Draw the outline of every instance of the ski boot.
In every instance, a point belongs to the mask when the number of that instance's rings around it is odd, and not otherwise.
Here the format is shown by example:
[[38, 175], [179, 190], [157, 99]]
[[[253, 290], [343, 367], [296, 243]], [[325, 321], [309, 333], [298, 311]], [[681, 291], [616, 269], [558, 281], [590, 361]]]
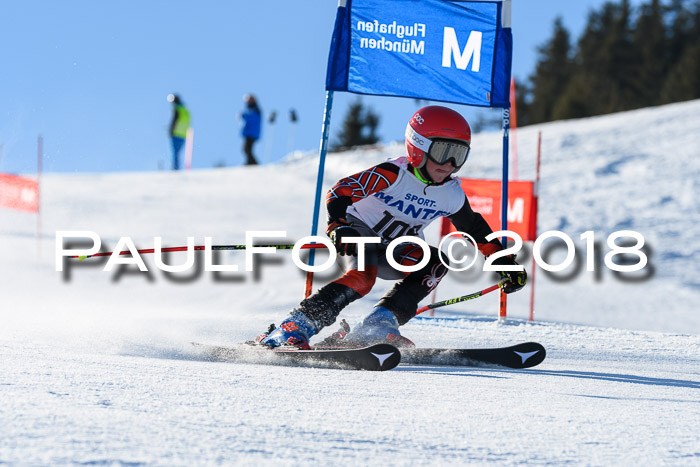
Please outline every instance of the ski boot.
[[377, 306], [363, 319], [364, 320], [348, 333], [343, 340], [343, 346], [367, 346], [379, 343], [389, 343], [397, 347], [416, 347], [413, 342], [400, 334], [398, 320], [394, 314], [388, 309], [382, 306]]
[[273, 348], [283, 346], [293, 346], [303, 350], [310, 350], [309, 339], [318, 332], [318, 328], [315, 323], [300, 311], [294, 310], [288, 318], [280, 324], [280, 326], [267, 334], [260, 335], [254, 340], [259, 344]]

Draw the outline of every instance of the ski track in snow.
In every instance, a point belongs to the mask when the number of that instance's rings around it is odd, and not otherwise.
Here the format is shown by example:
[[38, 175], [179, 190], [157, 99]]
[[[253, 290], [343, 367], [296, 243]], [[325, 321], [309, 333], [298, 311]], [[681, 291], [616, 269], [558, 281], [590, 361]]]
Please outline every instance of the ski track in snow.
[[[625, 283], [605, 269], [598, 276], [584, 271], [561, 283], [537, 271], [536, 322], [527, 322], [530, 286], [509, 297], [509, 323], [496, 323], [497, 294], [441, 309], [434, 317], [418, 316], [402, 332], [423, 347], [492, 347], [534, 340], [546, 346], [549, 356], [539, 367], [523, 370], [405, 365], [380, 373], [202, 361], [189, 342], [229, 344], [248, 340], [285, 316], [302, 294], [304, 277], [284, 251], [261, 262], [257, 274], [195, 272], [169, 276], [156, 269], [153, 258], [143, 257], [151, 272], [103, 272], [104, 260], [68, 264], [64, 273], [55, 272], [55, 230], [92, 230], [112, 249], [121, 236], [131, 236], [139, 247], [150, 248], [156, 235], [169, 247], [186, 243], [186, 236], [214, 237], [214, 244], [243, 243], [246, 230], [286, 230], [290, 242], [308, 234], [318, 160], [313, 154], [293, 156], [276, 165], [182, 173], [50, 174], [42, 179], [43, 237], [35, 241], [36, 217], [25, 213], [0, 210], [0, 464], [37, 465], [173, 465], [286, 463], [386, 465], [449, 464], [697, 465], [700, 460], [700, 315], [695, 309], [700, 295], [697, 273], [698, 200], [700, 100], [595, 118], [527, 127], [518, 131], [521, 178], [534, 178], [534, 146], [538, 129], [544, 134], [539, 231], [564, 230], [583, 252], [579, 234], [594, 229], [600, 241], [617, 229], [640, 231], [649, 244], [654, 274], [647, 280]], [[328, 156], [324, 190], [341, 177], [400, 153], [401, 144]], [[501, 133], [475, 134], [473, 154], [460, 175], [478, 178], [499, 178]], [[449, 274], [438, 289], [438, 300], [469, 293], [492, 283], [486, 274]], [[347, 308], [342, 315], [353, 325], [391, 284], [380, 281], [370, 295]], [[244, 266], [242, 252], [223, 252], [218, 262]], [[165, 262], [181, 265], [187, 255], [173, 254]], [[316, 288], [334, 276], [320, 275]]]

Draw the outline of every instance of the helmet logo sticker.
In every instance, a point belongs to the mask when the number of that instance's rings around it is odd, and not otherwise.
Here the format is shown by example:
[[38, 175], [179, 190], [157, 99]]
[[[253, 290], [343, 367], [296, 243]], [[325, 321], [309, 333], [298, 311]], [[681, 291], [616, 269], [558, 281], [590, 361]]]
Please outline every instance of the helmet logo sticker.
[[421, 135], [414, 130], [408, 125], [406, 129], [405, 136], [411, 143], [421, 150], [426, 151], [429, 149], [431, 142], [427, 137]]
[[425, 141], [422, 139], [418, 138], [417, 134], [415, 133], [414, 132], [411, 136], [412, 141], [418, 145], [421, 146], [425, 144]]

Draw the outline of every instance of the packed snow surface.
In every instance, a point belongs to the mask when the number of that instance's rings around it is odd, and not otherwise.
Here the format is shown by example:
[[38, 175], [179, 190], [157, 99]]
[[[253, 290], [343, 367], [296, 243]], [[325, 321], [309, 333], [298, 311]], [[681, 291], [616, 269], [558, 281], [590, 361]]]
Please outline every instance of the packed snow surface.
[[[184, 246], [191, 235], [200, 246], [208, 235], [215, 244], [244, 244], [246, 231], [286, 231], [286, 237], [267, 240], [293, 242], [309, 234], [319, 155], [298, 153], [275, 165], [174, 173], [50, 174], [41, 178], [41, 223], [30, 213], [0, 210], [0, 463], [28, 465], [84, 464], [173, 465], [286, 463], [401, 465], [454, 464], [697, 465], [700, 461], [700, 318], [698, 181], [700, 177], [700, 100], [600, 117], [527, 127], [517, 131], [520, 179], [534, 179], [537, 134], [542, 134], [539, 233], [558, 229], [573, 238], [581, 265], [553, 275], [537, 268], [535, 282], [535, 322], [527, 321], [532, 284], [508, 298], [509, 322], [497, 323], [497, 293], [412, 319], [401, 331], [422, 347], [491, 347], [536, 340], [549, 350], [542, 365], [528, 370], [403, 365], [382, 373], [202, 361], [190, 342], [232, 345], [252, 338], [283, 318], [303, 296], [305, 274], [293, 265], [289, 250], [264, 256], [246, 273], [244, 252], [214, 254], [214, 264], [239, 265], [240, 272], [206, 272], [203, 253], [195, 254], [195, 266], [182, 273], [164, 273], [151, 255], [143, 255], [148, 273], [131, 264], [104, 271], [106, 260], [62, 261], [64, 272], [57, 272], [56, 231], [93, 231], [100, 237], [105, 250], [113, 249], [122, 237], [131, 237], [138, 248], [152, 248], [158, 236], [165, 246]], [[593, 231], [603, 258], [608, 234], [631, 229], [644, 236], [649, 262], [642, 272], [614, 274], [599, 261], [594, 272], [586, 271], [584, 232]], [[340, 178], [402, 153], [401, 143], [389, 146], [328, 155], [323, 191]], [[500, 176], [501, 134], [475, 134], [472, 153], [460, 176], [495, 179]], [[437, 301], [482, 289], [496, 280], [477, 269], [448, 275], [438, 288]], [[349, 306], [342, 315], [353, 325], [392, 284], [380, 280], [368, 297]], [[186, 252], [165, 256], [166, 264], [185, 264]], [[336, 269], [317, 275], [316, 288], [335, 277]], [[533, 276], [528, 244], [519, 259]], [[426, 238], [437, 244], [435, 227]]]

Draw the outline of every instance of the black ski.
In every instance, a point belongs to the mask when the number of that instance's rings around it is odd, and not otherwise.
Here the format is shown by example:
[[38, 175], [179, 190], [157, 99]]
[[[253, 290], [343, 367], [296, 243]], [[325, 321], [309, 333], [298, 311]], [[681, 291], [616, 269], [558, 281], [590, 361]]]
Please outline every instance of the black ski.
[[397, 348], [389, 344], [378, 344], [362, 348], [353, 348], [326, 350], [304, 350], [281, 348], [270, 349], [266, 347], [244, 344], [234, 347], [227, 347], [192, 343], [206, 360], [217, 361], [261, 364], [295, 365], [312, 367], [382, 371], [389, 370], [397, 366], [401, 360], [401, 354]]
[[418, 348], [402, 348], [402, 362], [412, 364], [441, 365], [470, 366], [484, 366], [495, 365], [518, 369], [534, 367], [542, 362], [546, 356], [546, 350], [541, 344], [533, 342], [527, 342], [508, 347], [479, 349]]

